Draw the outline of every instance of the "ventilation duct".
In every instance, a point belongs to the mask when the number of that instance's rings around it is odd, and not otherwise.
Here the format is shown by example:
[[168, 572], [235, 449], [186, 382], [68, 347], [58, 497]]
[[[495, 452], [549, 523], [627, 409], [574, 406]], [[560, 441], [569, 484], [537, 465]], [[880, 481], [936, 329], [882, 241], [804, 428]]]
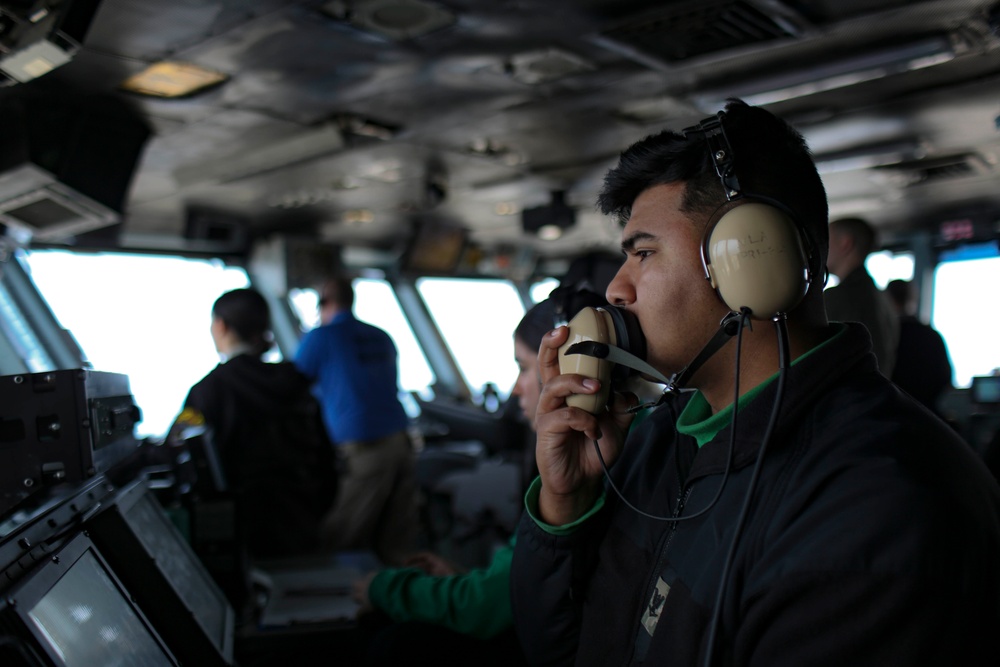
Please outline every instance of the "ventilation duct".
[[697, 0], [693, 1], [664, 3], [663, 9], [642, 15], [633, 20], [604, 32], [597, 39], [601, 44], [654, 67], [678, 64], [694, 58], [801, 36], [809, 24], [796, 12], [776, 0], [768, 2], [754, 2], [742, 0]]
[[113, 98], [24, 95], [0, 98], [0, 222], [19, 235], [40, 241], [58, 241], [119, 223], [130, 183], [141, 152], [150, 132], [148, 126], [129, 109]]
[[47, 2], [5, 2], [0, 9], [0, 85], [10, 85], [30, 81], [70, 61], [79, 50], [99, 4], [99, 0], [51, 0]]
[[945, 180], [949, 180], [966, 177], [983, 177], [990, 176], [992, 172], [990, 166], [980, 155], [973, 153], [958, 154], [939, 156], [901, 162], [878, 168], [884, 173], [889, 175], [899, 185], [906, 187], [918, 186]]

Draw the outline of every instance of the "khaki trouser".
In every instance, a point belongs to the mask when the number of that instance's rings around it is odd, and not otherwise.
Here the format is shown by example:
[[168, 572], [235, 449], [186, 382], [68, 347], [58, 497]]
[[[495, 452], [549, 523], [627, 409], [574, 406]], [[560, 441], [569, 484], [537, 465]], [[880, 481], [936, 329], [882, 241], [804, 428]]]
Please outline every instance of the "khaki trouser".
[[415, 550], [418, 530], [418, 496], [415, 472], [415, 455], [410, 439], [404, 430], [375, 441], [343, 443], [336, 448], [341, 459], [342, 469], [336, 501], [323, 520], [322, 535], [324, 547], [331, 550], [373, 550], [386, 565], [398, 565]]

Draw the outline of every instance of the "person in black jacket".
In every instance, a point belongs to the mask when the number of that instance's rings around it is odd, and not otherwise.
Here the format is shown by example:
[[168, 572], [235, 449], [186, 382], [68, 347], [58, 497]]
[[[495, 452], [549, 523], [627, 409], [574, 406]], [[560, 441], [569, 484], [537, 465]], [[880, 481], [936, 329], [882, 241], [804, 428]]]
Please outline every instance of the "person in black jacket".
[[516, 630], [529, 662], [538, 665], [835, 665], [1000, 664], [1000, 646], [993, 637], [1000, 618], [1000, 489], [970, 446], [879, 373], [867, 330], [857, 323], [828, 324], [822, 298], [828, 215], [824, 188], [803, 139], [790, 125], [764, 110], [733, 99], [723, 112], [683, 132], [663, 131], [629, 147], [606, 177], [599, 207], [621, 219], [624, 263], [606, 291], [610, 302], [636, 318], [646, 340], [646, 361], [676, 390], [626, 436], [636, 398], [616, 392], [609, 406], [594, 414], [566, 405], [569, 395], [596, 393], [600, 381], [575, 374], [559, 375], [558, 350], [570, 333], [562, 326], [545, 337], [538, 355], [543, 387], [536, 416], [538, 477], [528, 491], [512, 564], [512, 600]]
[[896, 360], [891, 376], [892, 381], [930, 409], [940, 415], [938, 401], [945, 392], [952, 388], [953, 369], [946, 345], [939, 332], [916, 317], [917, 303], [912, 281], [894, 280], [888, 283], [885, 291], [891, 301], [898, 319], [900, 332]]
[[237, 527], [251, 559], [263, 559], [303, 555], [319, 551], [319, 523], [335, 497], [337, 482], [333, 451], [322, 423], [320, 408], [310, 389], [310, 383], [291, 362], [269, 363], [261, 358], [272, 346], [269, 308], [263, 296], [254, 289], [237, 289], [219, 296], [212, 309], [211, 334], [223, 362], [189, 390], [179, 423], [203, 423], [220, 462], [227, 490], [236, 500]]
[[866, 259], [877, 247], [877, 233], [870, 223], [860, 218], [841, 218], [831, 222], [829, 227], [830, 245], [827, 266], [830, 273], [838, 277], [840, 282], [835, 286], [825, 289], [824, 298], [828, 319], [838, 321], [856, 321], [866, 325], [873, 342], [873, 349], [881, 372], [888, 377], [892, 377], [900, 338], [899, 323], [889, 298], [875, 283], [865, 265]]

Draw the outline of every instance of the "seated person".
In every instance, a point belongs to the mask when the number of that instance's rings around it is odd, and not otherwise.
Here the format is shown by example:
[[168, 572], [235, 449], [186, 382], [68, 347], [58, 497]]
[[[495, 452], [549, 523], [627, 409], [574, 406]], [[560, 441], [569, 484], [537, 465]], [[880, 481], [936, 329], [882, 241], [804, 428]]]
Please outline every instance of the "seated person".
[[238, 542], [245, 545], [252, 560], [302, 555], [319, 549], [319, 522], [332, 503], [337, 488], [332, 447], [327, 439], [318, 403], [310, 393], [310, 383], [290, 362], [268, 363], [261, 356], [272, 346], [269, 307], [261, 294], [252, 289], [239, 289], [222, 294], [212, 308], [211, 334], [223, 362], [191, 388], [178, 423], [204, 424], [236, 504]]
[[[388, 569], [373, 573], [355, 586], [355, 596], [361, 605], [361, 614], [379, 610], [396, 623], [379, 633], [371, 644], [369, 663], [379, 665], [427, 664], [444, 665], [513, 665], [526, 664], [512, 630], [512, 616], [509, 594], [509, 575], [514, 539], [509, 544], [497, 549], [488, 567], [465, 570], [432, 553], [421, 552], [406, 560], [407, 567]], [[514, 333], [514, 349], [519, 373], [511, 394], [517, 398], [524, 416], [532, 426], [540, 388], [537, 367], [537, 350], [545, 333], [555, 327], [559, 304], [555, 298], [538, 303], [525, 314]], [[602, 296], [589, 292], [577, 292], [565, 297], [565, 311], [571, 315], [587, 306], [607, 306]]]

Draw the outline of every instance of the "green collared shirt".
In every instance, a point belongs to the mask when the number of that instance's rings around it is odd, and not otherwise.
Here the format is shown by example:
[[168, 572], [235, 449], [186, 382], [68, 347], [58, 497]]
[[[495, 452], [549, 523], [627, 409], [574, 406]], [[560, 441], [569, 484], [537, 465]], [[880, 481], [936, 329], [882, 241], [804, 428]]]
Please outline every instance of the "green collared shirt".
[[[701, 392], [697, 390], [678, 417], [676, 428], [679, 433], [689, 436], [695, 439], [699, 448], [714, 438], [732, 419], [733, 403], [717, 413], [712, 414], [710, 406]], [[778, 378], [779, 372], [775, 373], [738, 399], [738, 409], [741, 410]], [[834, 335], [819, 344], [793, 361], [791, 365], [794, 366], [822, 348], [835, 338], [843, 334], [845, 327], [836, 323]]]
[[[694, 438], [699, 447], [712, 440], [732, 419], [733, 404], [712, 415], [710, 406], [700, 391], [696, 391], [679, 416], [676, 425], [677, 432]], [[604, 506], [606, 497], [604, 492], [599, 496], [590, 510], [578, 519], [568, 524], [560, 526], [553, 526], [538, 519], [538, 502], [541, 486], [540, 475], [532, 482], [525, 496], [525, 509], [534, 522], [545, 532], [555, 535], [567, 535], [572, 533]], [[738, 409], [742, 410], [748, 404], [778, 377], [778, 371], [738, 399]], [[835, 338], [842, 335], [847, 328], [841, 324], [830, 324], [836, 333], [793, 361], [792, 367], [822, 348]]]

